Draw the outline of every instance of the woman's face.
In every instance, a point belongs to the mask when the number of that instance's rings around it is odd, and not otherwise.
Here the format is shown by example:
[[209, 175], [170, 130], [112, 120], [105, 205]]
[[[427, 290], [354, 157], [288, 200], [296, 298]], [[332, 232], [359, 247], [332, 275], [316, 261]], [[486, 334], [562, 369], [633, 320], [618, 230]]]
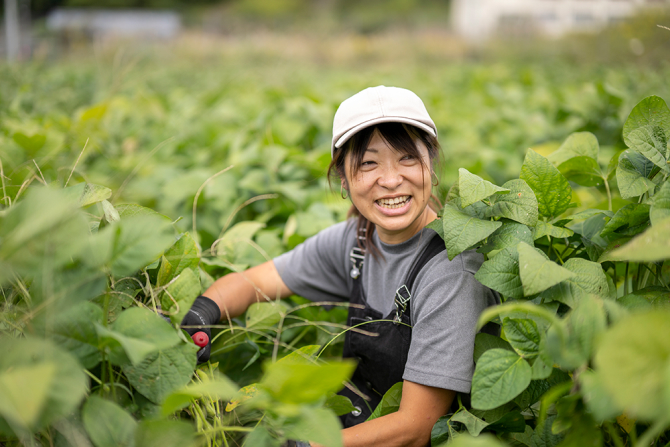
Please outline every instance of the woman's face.
[[418, 139], [416, 143], [423, 161], [395, 150], [375, 131], [370, 140], [359, 170], [354, 176], [352, 172], [352, 155], [348, 154], [345, 163], [347, 182], [342, 185], [348, 189], [352, 202], [363, 216], [375, 225], [381, 241], [390, 244], [397, 244], [410, 238], [428, 223], [438, 216], [427, 206], [431, 195], [431, 182], [430, 161], [427, 148]]

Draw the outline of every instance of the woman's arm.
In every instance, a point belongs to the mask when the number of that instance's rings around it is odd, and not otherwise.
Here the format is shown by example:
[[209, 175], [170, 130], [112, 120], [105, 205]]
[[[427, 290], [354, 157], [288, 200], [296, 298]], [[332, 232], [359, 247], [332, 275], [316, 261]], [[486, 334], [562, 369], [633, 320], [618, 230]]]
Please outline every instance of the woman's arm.
[[236, 317], [244, 313], [251, 304], [264, 301], [285, 298], [293, 294], [281, 279], [273, 261], [268, 261], [240, 273], [231, 273], [220, 278], [207, 289], [203, 295], [217, 303], [220, 309], [222, 319], [228, 319]]
[[[408, 446], [425, 447], [430, 445], [430, 437], [433, 426], [440, 417], [446, 414], [456, 394], [454, 391], [427, 386], [404, 380], [403, 391], [400, 406], [397, 412], [342, 430], [344, 447], [375, 446], [391, 447], [396, 446]], [[311, 445], [317, 447], [317, 443]]]

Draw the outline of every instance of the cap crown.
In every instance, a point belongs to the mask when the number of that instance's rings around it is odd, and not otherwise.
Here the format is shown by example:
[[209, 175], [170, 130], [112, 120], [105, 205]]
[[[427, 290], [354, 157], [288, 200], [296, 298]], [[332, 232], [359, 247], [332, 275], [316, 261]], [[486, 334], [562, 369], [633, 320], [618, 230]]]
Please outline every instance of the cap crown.
[[423, 103], [417, 95], [409, 90], [395, 87], [378, 86], [365, 89], [342, 102], [335, 115], [333, 126], [333, 137], [331, 147], [331, 155], [356, 133], [365, 128], [384, 122], [399, 122], [412, 125], [420, 128], [432, 135], [437, 136], [436, 128]]

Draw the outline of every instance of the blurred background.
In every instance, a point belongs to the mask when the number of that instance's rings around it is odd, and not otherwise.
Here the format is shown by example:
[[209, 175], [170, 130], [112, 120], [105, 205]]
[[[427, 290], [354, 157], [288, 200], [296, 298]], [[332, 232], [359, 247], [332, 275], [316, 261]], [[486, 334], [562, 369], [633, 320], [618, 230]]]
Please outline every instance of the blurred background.
[[[191, 229], [193, 200], [201, 183], [230, 164], [235, 167], [209, 182], [197, 201], [198, 233], [205, 247], [235, 222], [254, 220], [266, 226], [253, 239], [272, 257], [343, 217], [349, 205], [329, 189], [325, 174], [330, 158], [329, 149], [333, 113], [341, 101], [365, 87], [383, 84], [410, 88], [422, 98], [437, 125], [444, 156], [439, 195], [443, 198], [461, 166], [499, 184], [517, 176], [528, 147], [547, 156], [573, 132], [591, 131], [599, 138], [602, 169], [625, 147], [621, 138], [622, 125], [634, 105], [650, 93], [668, 99], [670, 34], [670, 0], [38, 0], [4, 0], [0, 53], [0, 157], [7, 196], [14, 197], [28, 182], [63, 183], [74, 166], [73, 181], [89, 181], [113, 188], [115, 203], [135, 202], [154, 208]], [[585, 192], [576, 187], [574, 201], [580, 205], [606, 208], [605, 191]], [[233, 213], [248, 200], [272, 192], [274, 199], [258, 200]], [[625, 202], [615, 198], [615, 210]]]

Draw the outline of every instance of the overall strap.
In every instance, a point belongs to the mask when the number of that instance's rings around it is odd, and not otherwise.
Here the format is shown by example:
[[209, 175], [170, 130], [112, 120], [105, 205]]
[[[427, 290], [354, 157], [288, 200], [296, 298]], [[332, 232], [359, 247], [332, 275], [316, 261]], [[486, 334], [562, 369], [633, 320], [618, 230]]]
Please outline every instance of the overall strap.
[[410, 291], [416, 278], [423, 267], [434, 257], [446, 249], [444, 240], [436, 233], [419, 256], [415, 260], [403, 284], [397, 289], [395, 298], [396, 314], [394, 321], [396, 324], [401, 321], [401, 317], [405, 314], [409, 316], [409, 303], [411, 299], [411, 295]]

